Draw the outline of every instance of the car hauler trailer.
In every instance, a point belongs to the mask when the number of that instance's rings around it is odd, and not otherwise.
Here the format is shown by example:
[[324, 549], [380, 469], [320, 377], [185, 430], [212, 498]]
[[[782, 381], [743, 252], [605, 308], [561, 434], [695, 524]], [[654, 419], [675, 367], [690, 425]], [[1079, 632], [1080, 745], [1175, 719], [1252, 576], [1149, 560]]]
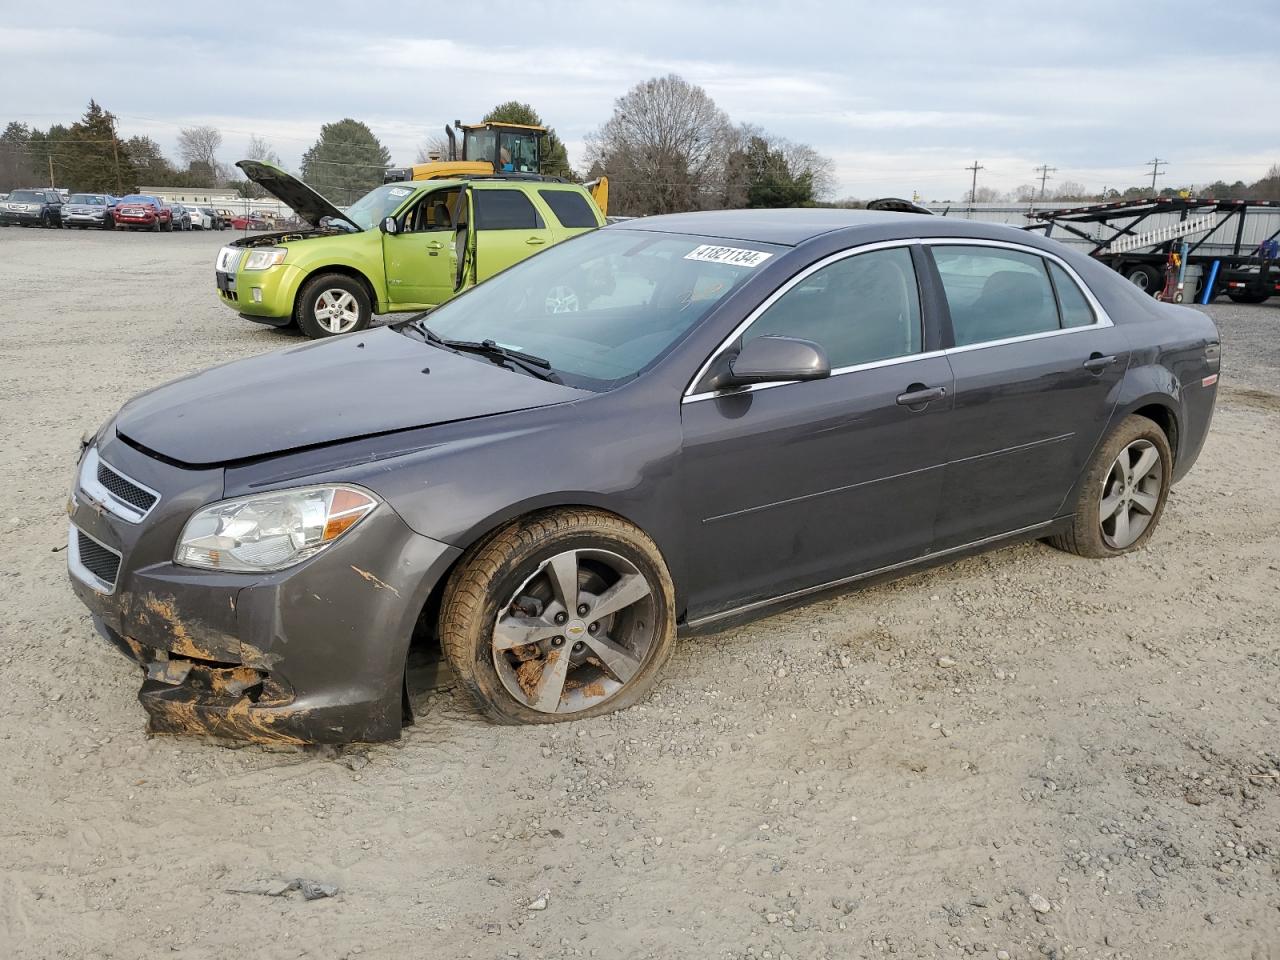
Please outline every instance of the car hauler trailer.
[[[1224, 292], [1239, 302], [1259, 302], [1279, 290], [1252, 289], [1269, 284], [1275, 273], [1267, 262], [1259, 269], [1260, 259], [1280, 235], [1280, 201], [1222, 200], [1207, 198], [1162, 197], [1033, 212], [1030, 216], [1041, 222], [1028, 226], [1058, 240], [1087, 248], [1089, 253], [1153, 295], [1164, 286], [1164, 269], [1170, 254], [1186, 242], [1186, 265], [1199, 267], [1201, 283], [1214, 276], [1210, 298]], [[1202, 289], [1196, 289], [1196, 300], [1200, 302]]]

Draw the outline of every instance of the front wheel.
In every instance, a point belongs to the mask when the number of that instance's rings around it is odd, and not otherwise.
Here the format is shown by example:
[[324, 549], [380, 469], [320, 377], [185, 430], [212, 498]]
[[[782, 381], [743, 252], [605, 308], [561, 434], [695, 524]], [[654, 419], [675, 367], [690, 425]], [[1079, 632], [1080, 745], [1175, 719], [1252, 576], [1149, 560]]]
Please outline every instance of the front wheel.
[[1154, 532], [1164, 509], [1172, 479], [1173, 456], [1165, 433], [1155, 422], [1145, 417], [1133, 415], [1126, 418], [1107, 438], [1097, 451], [1086, 472], [1070, 529], [1048, 540], [1055, 547], [1090, 558], [1106, 558], [1130, 552], [1144, 546]]
[[309, 280], [299, 293], [294, 316], [296, 323], [309, 338], [316, 339], [353, 332], [367, 328], [372, 320], [372, 306], [369, 296], [360, 282], [351, 277], [339, 274], [323, 274]]
[[441, 645], [460, 682], [490, 719], [503, 723], [545, 723], [588, 718], [633, 706], [650, 691], [675, 644], [674, 588], [665, 564], [654, 542], [638, 528], [611, 514], [585, 509], [565, 509], [536, 514], [512, 524], [480, 543], [455, 569], [446, 586], [439, 623]]

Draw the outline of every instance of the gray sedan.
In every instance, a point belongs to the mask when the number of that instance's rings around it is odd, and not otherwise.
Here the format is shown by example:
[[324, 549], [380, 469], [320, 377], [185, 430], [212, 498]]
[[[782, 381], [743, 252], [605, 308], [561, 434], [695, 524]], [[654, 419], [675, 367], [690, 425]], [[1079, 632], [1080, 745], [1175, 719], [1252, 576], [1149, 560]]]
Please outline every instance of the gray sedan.
[[637, 703], [653, 685], [679, 636], [710, 631], [802, 600], [1014, 540], [1033, 538], [1099, 560], [1141, 548], [1155, 532], [1171, 486], [1194, 465], [1210, 425], [1219, 370], [1219, 335], [1205, 314], [1146, 298], [1112, 271], [1054, 242], [1009, 228], [902, 213], [795, 210], [690, 214], [626, 221], [561, 244], [502, 273], [424, 317], [217, 367], [134, 398], [83, 445], [73, 487], [68, 558], [71, 583], [105, 637], [146, 671], [140, 696], [153, 729], [300, 742], [394, 739], [409, 718], [404, 668], [411, 643], [439, 643], [465, 688], [495, 722], [534, 723], [591, 717]]

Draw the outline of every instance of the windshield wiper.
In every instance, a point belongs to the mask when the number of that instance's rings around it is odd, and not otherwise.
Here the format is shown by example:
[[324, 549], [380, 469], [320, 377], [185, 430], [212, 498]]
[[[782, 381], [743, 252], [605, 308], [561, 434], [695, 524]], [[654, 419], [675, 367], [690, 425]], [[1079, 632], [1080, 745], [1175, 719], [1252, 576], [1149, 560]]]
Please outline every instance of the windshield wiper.
[[538, 378], [556, 383], [562, 382], [557, 374], [552, 370], [550, 361], [542, 357], [503, 347], [490, 339], [479, 342], [447, 339], [438, 337], [419, 323], [418, 327], [430, 338], [436, 338], [428, 342], [436, 342], [460, 352], [470, 352], [495, 360], [508, 363]]
[[550, 382], [562, 383], [560, 377], [552, 370], [550, 361], [541, 357], [501, 346], [489, 338], [480, 342], [448, 339], [440, 336], [421, 321], [427, 314], [423, 314], [400, 326], [403, 331], [411, 330], [421, 335], [425, 342], [456, 352], [467, 352], [476, 354], [501, 363], [507, 363], [531, 375]]

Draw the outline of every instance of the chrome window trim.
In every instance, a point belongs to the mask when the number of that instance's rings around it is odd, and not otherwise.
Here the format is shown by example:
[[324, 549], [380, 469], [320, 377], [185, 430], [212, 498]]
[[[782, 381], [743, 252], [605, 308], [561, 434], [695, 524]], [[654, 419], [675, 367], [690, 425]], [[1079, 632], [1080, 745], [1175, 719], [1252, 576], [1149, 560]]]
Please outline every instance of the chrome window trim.
[[851, 256], [883, 249], [915, 246], [964, 246], [997, 247], [1044, 258], [1058, 264], [1075, 283], [1095, 313], [1094, 324], [1046, 331], [907, 355], [833, 369], [830, 376], [835, 377], [855, 372], [925, 359], [1037, 340], [1114, 326], [1113, 322], [1089, 287], [1071, 265], [1054, 253], [1011, 241], [958, 237], [929, 237], [882, 241], [840, 251], [814, 263], [782, 285], [751, 312], [711, 354], [688, 384], [681, 400], [684, 404], [722, 397], [735, 396], [794, 383], [798, 381], [777, 381], [718, 391], [710, 391], [696, 394], [689, 392], [700, 382], [717, 358], [723, 353], [771, 306], [794, 286], [825, 266]]
[[[78, 527], [73, 522], [68, 524], [68, 535], [67, 558], [69, 573], [78, 580], [98, 593], [107, 596], [114, 595], [118, 583], [123, 561], [121, 552], [107, 545]], [[80, 559], [78, 538], [81, 534], [119, 559], [120, 563], [117, 568], [117, 577], [115, 583], [107, 583], [83, 565]]]
[[[128, 523], [139, 523], [149, 515], [160, 502], [161, 496], [159, 492], [139, 482], [112, 465], [101, 459], [95, 447], [90, 446], [86, 451], [80, 467], [78, 478], [78, 488], [90, 500], [100, 505], [111, 514]], [[155, 499], [151, 506], [144, 511], [119, 498], [98, 481], [97, 476], [99, 463], [129, 483], [152, 495]]]

